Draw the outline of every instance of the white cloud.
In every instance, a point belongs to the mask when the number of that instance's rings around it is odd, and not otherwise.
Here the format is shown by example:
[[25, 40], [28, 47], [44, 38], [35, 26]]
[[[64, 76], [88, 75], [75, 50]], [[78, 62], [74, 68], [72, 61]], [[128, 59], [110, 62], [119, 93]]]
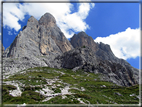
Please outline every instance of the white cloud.
[[117, 57], [125, 59], [132, 58], [137, 58], [135, 57], [140, 56], [140, 29], [135, 29], [127, 28], [125, 31], [117, 33], [118, 34], [112, 34], [106, 37], [98, 37], [93, 41], [98, 42], [102, 42], [110, 45], [111, 48], [113, 52]]
[[21, 26], [18, 22], [19, 20], [23, 20], [24, 18], [24, 13], [17, 7], [22, 5], [18, 4], [19, 3], [3, 3], [3, 22], [4, 26], [9, 26], [7, 27], [14, 28], [17, 32], [21, 27]]
[[[4, 3], [3, 8], [3, 14], [4, 18], [3, 21], [4, 22], [4, 26], [9, 26], [7, 27], [14, 28], [17, 32], [21, 27], [21, 26], [18, 22], [20, 19], [21, 21], [24, 19], [24, 15], [26, 15], [26, 14], [34, 16], [35, 18], [39, 20], [40, 17], [47, 12], [51, 13], [55, 18], [57, 22], [57, 24], [61, 29], [67, 38], [68, 38], [72, 37], [74, 32], [84, 31], [87, 29], [89, 29], [89, 25], [84, 21], [88, 15], [91, 8], [92, 9], [94, 7], [94, 3], [79, 3], [78, 7], [78, 11], [76, 12], [72, 12], [73, 8], [74, 8], [72, 4], [70, 3], [24, 3], [23, 5], [15, 3]], [[69, 30], [72, 29], [72, 31]]]

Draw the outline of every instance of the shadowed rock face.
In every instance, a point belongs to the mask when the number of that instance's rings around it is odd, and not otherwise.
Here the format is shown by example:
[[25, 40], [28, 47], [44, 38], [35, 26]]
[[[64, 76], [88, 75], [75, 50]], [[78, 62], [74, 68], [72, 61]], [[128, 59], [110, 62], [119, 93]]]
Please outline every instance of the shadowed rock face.
[[95, 52], [97, 49], [97, 45], [94, 41], [92, 37], [89, 36], [84, 32], [83, 31], [77, 34], [73, 34], [75, 35], [71, 38], [71, 41], [70, 41], [73, 47], [75, 48], [84, 46], [91, 47], [91, 49]]
[[89, 36], [84, 32], [83, 31], [77, 34], [74, 34], [74, 35], [71, 39], [70, 41], [72, 45], [74, 48], [81, 47], [90, 47], [96, 56], [97, 57], [98, 57], [103, 60], [108, 60], [122, 64], [126, 65], [130, 65], [129, 63], [122, 59], [117, 58], [113, 53], [109, 45], [107, 44], [101, 43], [103, 42], [97, 43], [95, 43], [92, 37]]
[[87, 48], [83, 48], [79, 47], [79, 48], [74, 49], [67, 52], [66, 52], [60, 56], [56, 57], [56, 60], [59, 60], [60, 63], [62, 68], [66, 68], [73, 69], [73, 68], [81, 66], [86, 64], [87, 63], [88, 63], [95, 66], [97, 64], [97, 60], [96, 57], [91, 49], [86, 47]]
[[70, 43], [66, 38], [62, 32], [61, 32], [60, 28], [56, 25], [56, 21], [54, 17], [49, 13], [45, 13], [40, 19], [38, 22], [32, 15], [29, 19], [27, 23], [27, 26], [23, 27], [23, 31], [21, 31], [10, 46], [11, 47], [7, 48], [4, 54], [4, 57], [12, 57], [16, 58], [17, 57], [30, 56], [32, 55], [37, 56], [53, 54], [60, 54], [70, 50], [74, 48], [72, 46]]
[[94, 53], [91, 48], [87, 47], [78, 47], [80, 48], [76, 48], [67, 52], [66, 52], [60, 56], [57, 56], [55, 59], [55, 60], [61, 68], [64, 68], [73, 69], [73, 71], [75, 71], [79, 69], [83, 69], [85, 72], [100, 73], [103, 75], [101, 79], [101, 80], [113, 82], [114, 83], [121, 86], [129, 86], [133, 85], [138, 84], [139, 81], [138, 76], [139, 71], [131, 66], [129, 65], [125, 65], [115, 62], [109, 60], [105, 60], [99, 57], [95, 54]]
[[[134, 68], [126, 61], [122, 59], [117, 58], [113, 53], [109, 45], [105, 44], [101, 42], [102, 43], [95, 43], [93, 39], [84, 32], [79, 32], [81, 33], [76, 34], [72, 37], [70, 43], [71, 41], [72, 46], [74, 47], [77, 52], [78, 48], [78, 47], [87, 48], [88, 50], [87, 49], [88, 53], [91, 48], [92, 51], [91, 53], [96, 57], [96, 60], [94, 60], [94, 58], [89, 56], [89, 54], [85, 53], [86, 54], [87, 54], [86, 56], [90, 57], [91, 60], [86, 61], [86, 63], [84, 64], [79, 64], [83, 66], [77, 66], [73, 68], [80, 69], [84, 69], [84, 71], [97, 72], [101, 73], [105, 75], [102, 79], [102, 80], [106, 80], [111, 81], [119, 85], [128, 86], [135, 85], [133, 84], [138, 84], [139, 76], [139, 70]], [[70, 52], [70, 51], [66, 53], [70, 54], [69, 53], [73, 56], [72, 57], [70, 55], [65, 56], [63, 61], [66, 65], [62, 67], [68, 68], [67, 67], [67, 64], [68, 66], [70, 65], [71, 67], [73, 63], [71, 64], [68, 65], [68, 62], [70, 62], [66, 60], [66, 57], [69, 56], [71, 57], [69, 59], [78, 59], [77, 55], [76, 57], [74, 57], [72, 52], [76, 52], [74, 51]], [[98, 63], [94, 63], [90, 64], [90, 62], [96, 62]], [[80, 59], [82, 62], [83, 58], [82, 57], [78, 57], [80, 58], [82, 58], [82, 60]], [[88, 46], [90, 48], [89, 50]], [[72, 62], [75, 60], [71, 61]]]

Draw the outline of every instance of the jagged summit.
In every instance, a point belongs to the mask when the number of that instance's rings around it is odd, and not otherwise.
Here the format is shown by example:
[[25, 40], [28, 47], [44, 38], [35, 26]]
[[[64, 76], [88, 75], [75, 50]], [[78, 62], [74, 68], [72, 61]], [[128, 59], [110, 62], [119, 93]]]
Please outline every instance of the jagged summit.
[[52, 27], [56, 25], [56, 21], [54, 17], [54, 16], [49, 13], [46, 13], [40, 18], [39, 23], [41, 25], [47, 26], [50, 27], [48, 26]]
[[13, 43], [11, 44], [9, 48], [7, 48], [4, 54], [4, 57], [15, 57], [32, 56], [32, 55], [37, 56], [53, 54], [60, 54], [70, 50], [74, 48], [72, 46], [65, 36], [58, 26], [56, 25], [56, 21], [54, 17], [49, 13], [45, 13], [40, 19], [38, 22], [32, 15], [29, 19], [27, 23], [27, 26], [23, 27], [23, 31], [21, 31], [15, 39]]
[[74, 34], [74, 35], [71, 39], [70, 41], [73, 47], [75, 48], [83, 46], [87, 46], [92, 48], [93, 51], [96, 51], [97, 49], [97, 45], [94, 41], [92, 37], [88, 36], [85, 32], [82, 31], [77, 34]]
[[74, 48], [81, 47], [90, 47], [96, 56], [102, 59], [103, 60], [108, 60], [119, 63], [127, 65], [129, 65], [125, 60], [117, 58], [113, 53], [110, 47], [110, 45], [102, 43], [103, 42], [97, 43], [95, 42], [92, 37], [87, 35], [85, 32], [82, 31], [77, 34], [73, 34], [75, 35], [72, 37], [70, 41], [72, 45]]
[[81, 37], [79, 36], [88, 37], [88, 35], [83, 31], [82, 31], [80, 32], [75, 36]]

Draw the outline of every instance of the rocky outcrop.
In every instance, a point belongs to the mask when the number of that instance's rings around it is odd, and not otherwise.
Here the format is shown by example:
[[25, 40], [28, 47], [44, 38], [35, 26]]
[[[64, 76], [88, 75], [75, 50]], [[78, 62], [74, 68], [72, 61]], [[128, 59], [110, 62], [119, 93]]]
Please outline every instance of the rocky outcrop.
[[128, 62], [122, 59], [117, 58], [113, 53], [109, 45], [107, 44], [105, 44], [101, 42], [99, 43], [97, 43], [97, 51], [95, 52], [96, 56], [97, 56], [103, 60], [109, 60], [113, 62], [119, 63], [123, 65], [130, 65]]
[[103, 42], [98, 43], [95, 43], [92, 37], [89, 36], [84, 32], [83, 31], [77, 34], [73, 34], [75, 35], [72, 37], [70, 41], [72, 45], [74, 48], [81, 47], [89, 47], [93, 50], [91, 51], [94, 51], [95, 55], [103, 60], [108, 60], [122, 64], [127, 65], [128, 65], [130, 64], [125, 61], [125, 60], [117, 58], [113, 53], [109, 45], [107, 44], [101, 43]]
[[89, 36], [84, 32], [83, 31], [77, 34], [74, 34], [74, 35], [71, 39], [70, 41], [73, 47], [75, 48], [79, 47], [83, 47], [88, 46], [86, 47], [91, 47], [91, 48], [94, 52], [97, 51], [97, 45], [94, 41], [92, 37]]
[[45, 67], [59, 68], [55, 61], [54, 60], [56, 56], [55, 54], [49, 54], [51, 55], [41, 56], [25, 56], [17, 58], [3, 58], [3, 77], [4, 79], [10, 77], [8, 76], [13, 75], [20, 71], [25, 70], [29, 68], [38, 67], [43, 67], [47, 66]]
[[72, 69], [76, 67], [80, 67], [86, 64], [87, 63], [95, 66], [98, 63], [96, 57], [91, 49], [86, 47], [87, 48], [83, 48], [79, 47], [79, 48], [74, 49], [70, 51], [64, 53], [63, 55], [59, 56], [58, 56], [54, 59], [59, 61], [58, 62], [62, 65], [59, 65], [63, 68], [65, 68]]
[[74, 69], [72, 70], [75, 71], [79, 69], [83, 69], [86, 72], [99, 73], [103, 75], [102, 78], [102, 80], [107, 81], [109, 81], [121, 86], [129, 86], [133, 85], [138, 84], [139, 81], [138, 76], [138, 70], [133, 68], [133, 67], [122, 65], [119, 63], [107, 60], [103, 60], [95, 55], [91, 48], [87, 47], [78, 47], [80, 48], [76, 48], [70, 51], [66, 52], [62, 55], [55, 58], [56, 62], [58, 62], [62, 68]]

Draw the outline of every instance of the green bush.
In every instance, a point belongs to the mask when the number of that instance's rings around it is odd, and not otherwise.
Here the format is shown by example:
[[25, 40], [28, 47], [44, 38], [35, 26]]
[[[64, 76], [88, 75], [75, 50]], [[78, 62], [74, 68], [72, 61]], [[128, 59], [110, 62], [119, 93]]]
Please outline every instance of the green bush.
[[52, 90], [56, 93], [61, 93], [61, 90], [58, 88], [52, 88]]
[[83, 47], [82, 45], [82, 48], [86, 48], [85, 44]]
[[91, 97], [86, 94], [75, 94], [74, 96], [78, 98], [92, 99], [91, 98]]

